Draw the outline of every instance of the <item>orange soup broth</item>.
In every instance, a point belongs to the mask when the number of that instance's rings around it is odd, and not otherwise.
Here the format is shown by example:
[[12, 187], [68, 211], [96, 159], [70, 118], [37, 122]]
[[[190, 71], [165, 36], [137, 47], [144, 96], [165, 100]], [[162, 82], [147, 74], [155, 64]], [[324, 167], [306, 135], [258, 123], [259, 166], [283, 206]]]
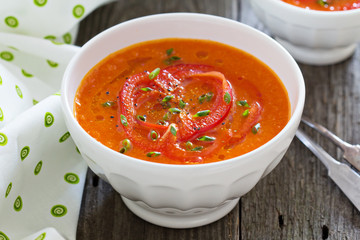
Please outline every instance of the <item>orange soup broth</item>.
[[[103, 104], [108, 101], [116, 102], [119, 92], [122, 88], [127, 77], [145, 71], [151, 71], [158, 67], [163, 68], [169, 66], [163, 61], [168, 58], [166, 50], [173, 48], [173, 54], [182, 58], [172, 64], [188, 63], [193, 64], [204, 64], [214, 66], [217, 71], [222, 72], [231, 84], [234, 91], [234, 103], [232, 109], [232, 119], [227, 119], [227, 124], [218, 126], [217, 131], [230, 125], [234, 132], [241, 127], [243, 108], [236, 106], [235, 101], [246, 99], [251, 102], [256, 99], [250, 99], [249, 90], [245, 88], [251, 83], [259, 92], [263, 108], [260, 122], [261, 127], [257, 135], [249, 131], [244, 141], [228, 149], [222, 149], [204, 158], [203, 163], [215, 162], [236, 157], [254, 150], [270, 140], [282, 130], [289, 120], [291, 113], [291, 108], [286, 90], [279, 78], [269, 67], [250, 54], [230, 46], [207, 40], [185, 39], [160, 39], [136, 44], [120, 50], [106, 57], [89, 71], [82, 81], [75, 97], [74, 112], [77, 120], [84, 130], [101, 143], [115, 151], [119, 151], [122, 147], [122, 141], [127, 138], [124, 132], [119, 130], [119, 118], [117, 114], [118, 108], [117, 104], [105, 108]], [[136, 158], [155, 162], [173, 164], [192, 164], [185, 161], [175, 160], [162, 155], [150, 158], [146, 156], [146, 151], [132, 149], [124, 154]]]

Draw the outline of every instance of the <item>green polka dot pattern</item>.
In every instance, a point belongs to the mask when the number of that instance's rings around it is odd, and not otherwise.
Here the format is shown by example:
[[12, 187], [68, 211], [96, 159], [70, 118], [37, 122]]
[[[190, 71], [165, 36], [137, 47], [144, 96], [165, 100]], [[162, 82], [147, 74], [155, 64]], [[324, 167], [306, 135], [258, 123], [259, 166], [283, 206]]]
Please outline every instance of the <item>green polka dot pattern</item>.
[[10, 192], [12, 188], [12, 182], [10, 182], [5, 193], [5, 198], [7, 198], [10, 193]]
[[22, 70], [22, 74], [26, 77], [30, 77], [28, 78], [33, 77], [33, 75], [27, 72], [23, 69]]
[[49, 127], [53, 125], [54, 121], [54, 117], [50, 112], [46, 112], [44, 120], [44, 123], [45, 127]]
[[8, 141], [7, 136], [3, 133], [0, 132], [0, 146], [5, 146], [6, 145]]
[[0, 231], [0, 240], [10, 240], [6, 234]]
[[64, 43], [56, 41], [57, 40], [51, 40], [52, 43], [56, 45], [60, 45], [64, 44]]
[[15, 201], [13, 206], [15, 211], [19, 212], [19, 210], [20, 212], [23, 206], [23, 202], [21, 196], [18, 196]]
[[21, 150], [20, 155], [21, 161], [25, 161], [23, 160], [28, 156], [30, 152], [30, 147], [28, 146], [26, 146]]
[[36, 240], [44, 240], [46, 236], [46, 232], [45, 232], [41, 234], [36, 238], [34, 239]]
[[55, 217], [61, 217], [65, 216], [67, 212], [67, 208], [63, 205], [57, 205], [53, 206], [51, 210], [51, 214]]
[[70, 133], [68, 132], [66, 132], [59, 140], [60, 144], [61, 143], [65, 141], [70, 137]]
[[34, 175], [38, 175], [40, 173], [43, 163], [42, 161], [39, 161], [34, 170]]
[[64, 180], [68, 183], [73, 184], [75, 184], [79, 183], [79, 179], [78, 175], [77, 175], [74, 173], [66, 173], [64, 177]]
[[46, 5], [47, 1], [48, 0], [34, 0], [34, 4], [39, 7], [42, 7]]
[[47, 62], [49, 65], [49, 66], [54, 68], [58, 66], [58, 63], [55, 62], [50, 60], [47, 60]]
[[56, 40], [56, 36], [50, 35], [46, 36], [45, 35], [44, 39], [51, 40]]
[[15, 89], [18, 95], [22, 100], [23, 96], [21, 89], [20, 90], [19, 86], [15, 85]]
[[70, 33], [67, 33], [63, 35], [63, 39], [66, 44], [71, 44], [72, 40], [72, 37]]
[[14, 58], [13, 54], [11, 52], [7, 51], [4, 51], [0, 53], [0, 58], [2, 58], [4, 60], [8, 61], [12, 61]]
[[85, 11], [85, 10], [84, 6], [80, 5], [76, 5], [73, 9], [73, 16], [76, 18], [80, 18], [84, 15]]
[[17, 27], [19, 23], [16, 17], [12, 16], [9, 16], [5, 18], [5, 24], [10, 27], [12, 28], [16, 28]]
[[[76, 46], [70, 46], [75, 42], [78, 31], [78, 25], [87, 14], [110, 0], [80, 1], [28, 0], [6, 1], [0, 7], [0, 32], [10, 39], [0, 39], [0, 97], [5, 101], [0, 101], [0, 159], [5, 163], [1, 178], [3, 180], [0, 195], [0, 240], [28, 239], [39, 240], [48, 240], [54, 235], [63, 235], [64, 239], [71, 239], [76, 222], [81, 196], [85, 181], [87, 166], [80, 156], [68, 130], [65, 125], [61, 107], [60, 92], [57, 93], [61, 79], [69, 60], [73, 56]], [[39, 221], [29, 221], [35, 217]], [[48, 227], [52, 227], [59, 232], [56, 232]], [[51, 226], [47, 225], [50, 218]], [[67, 224], [64, 230], [64, 220]]]

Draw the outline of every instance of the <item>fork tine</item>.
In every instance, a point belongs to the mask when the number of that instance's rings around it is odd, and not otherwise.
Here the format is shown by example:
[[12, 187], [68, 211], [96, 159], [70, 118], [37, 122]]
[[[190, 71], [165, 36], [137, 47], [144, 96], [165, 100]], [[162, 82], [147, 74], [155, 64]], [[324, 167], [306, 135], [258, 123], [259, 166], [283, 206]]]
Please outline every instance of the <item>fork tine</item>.
[[321, 125], [314, 122], [308, 118], [304, 116], [302, 118], [302, 122], [303, 122], [307, 125], [315, 130], [316, 130], [324, 136], [331, 140], [333, 142], [339, 147], [343, 150], [343, 157], [354, 167], [359, 171], [360, 171], [360, 146], [358, 145], [353, 145], [346, 142], [341, 139], [334, 134], [330, 131]]
[[302, 122], [317, 131], [321, 134], [329, 139], [344, 151], [348, 148], [350, 147], [351, 149], [352, 145], [345, 141], [341, 139], [333, 133], [323, 126], [319, 124], [314, 122], [307, 117], [306, 116], [302, 116]]

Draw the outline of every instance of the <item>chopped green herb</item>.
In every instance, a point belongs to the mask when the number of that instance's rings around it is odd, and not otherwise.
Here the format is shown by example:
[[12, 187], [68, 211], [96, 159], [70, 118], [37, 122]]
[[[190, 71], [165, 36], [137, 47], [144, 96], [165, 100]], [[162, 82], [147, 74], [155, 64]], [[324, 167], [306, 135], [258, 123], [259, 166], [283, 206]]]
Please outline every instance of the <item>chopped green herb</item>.
[[165, 96], [162, 100], [162, 102], [167, 102], [174, 98], [174, 96], [172, 95], [169, 95]]
[[249, 114], [249, 109], [246, 109], [243, 113], [242, 115], [245, 117], [247, 117]]
[[140, 89], [143, 91], [148, 92], [149, 91], [153, 91], [153, 89], [149, 87], [145, 87]]
[[179, 106], [181, 109], [185, 108], [186, 104], [182, 99], [179, 101]]
[[163, 117], [163, 120], [168, 121], [171, 117], [171, 112], [166, 112]]
[[202, 141], [206, 141], [209, 142], [214, 141], [217, 139], [215, 137], [203, 136], [198, 138], [197, 139], [197, 140]]
[[137, 115], [137, 119], [144, 122], [146, 121], [146, 117], [141, 115]]
[[214, 94], [211, 92], [204, 94], [199, 97], [198, 99], [201, 105], [205, 100], [208, 102], [211, 100]]
[[323, 6], [328, 6], [329, 4], [327, 0], [318, 0], [317, 2], [320, 6], [325, 7]]
[[258, 123], [252, 128], [252, 132], [255, 134], [258, 133], [259, 130], [261, 126], [260, 127], [260, 123]]
[[115, 102], [113, 101], [107, 101], [103, 103], [102, 106], [105, 107], [110, 107], [114, 106]]
[[126, 127], [128, 126], [128, 123], [126, 118], [122, 113], [120, 116], [122, 125]]
[[172, 54], [174, 49], [172, 48], [166, 50], [166, 54], [169, 56]]
[[127, 149], [124, 147], [123, 147], [118, 151], [123, 154], [125, 153]]
[[203, 146], [198, 146], [196, 147], [190, 150], [193, 151], [201, 151], [203, 148]]
[[127, 150], [131, 148], [131, 143], [129, 139], [124, 139], [122, 142], [123, 147]]
[[176, 56], [171, 56], [170, 59], [172, 61], [176, 61], [182, 59], [180, 57]]
[[189, 150], [193, 149], [193, 145], [189, 140], [188, 143], [187, 141], [185, 145], [187, 150]]
[[162, 154], [159, 152], [150, 152], [145, 155], [148, 157], [156, 157]]
[[172, 113], [176, 113], [177, 114], [181, 112], [181, 110], [177, 108], [171, 108], [168, 110]]
[[170, 131], [175, 137], [177, 133], [177, 132], [176, 128], [172, 125], [171, 124]]
[[170, 65], [175, 61], [177, 61], [181, 59], [180, 57], [176, 56], [172, 56], [164, 60], [164, 62], [166, 65]]
[[225, 100], [226, 104], [229, 104], [231, 101], [231, 94], [230, 96], [229, 92], [226, 92], [224, 96], [224, 102]]
[[238, 106], [249, 107], [249, 105], [246, 100], [239, 100], [241, 101], [237, 101], [236, 103]]
[[212, 98], [214, 94], [215, 93], [210, 92], [206, 94], [206, 101], [209, 102]]
[[154, 141], [158, 139], [158, 133], [156, 131], [152, 130], [150, 133], [150, 138]]
[[157, 123], [158, 125], [162, 125], [165, 126], [166, 125], [166, 121], [162, 120], [158, 120]]
[[210, 111], [211, 110], [202, 110], [204, 111], [200, 111], [193, 115], [193, 117], [203, 117], [209, 115]]
[[160, 72], [160, 68], [156, 68], [156, 69], [152, 71], [149, 75], [149, 79], [152, 80], [157, 77], [157, 76]]

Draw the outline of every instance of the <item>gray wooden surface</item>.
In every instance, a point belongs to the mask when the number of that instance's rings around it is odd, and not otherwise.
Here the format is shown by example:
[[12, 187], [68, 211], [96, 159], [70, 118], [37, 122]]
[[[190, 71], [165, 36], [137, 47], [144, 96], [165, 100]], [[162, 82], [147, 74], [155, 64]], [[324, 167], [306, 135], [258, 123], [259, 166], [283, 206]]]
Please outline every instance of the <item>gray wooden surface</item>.
[[[328, 178], [326, 169], [317, 158], [295, 138], [282, 162], [266, 177], [259, 182], [250, 192], [243, 196], [235, 209], [222, 219], [209, 225], [192, 229], [179, 230], [163, 228], [147, 223], [130, 212], [123, 203], [119, 195], [109, 185], [98, 178], [89, 170], [83, 197], [77, 232], [77, 240], [88, 239], [136, 239], [170, 239], [203, 240], [218, 239], [360, 239], [360, 214], [336, 185]], [[353, 143], [360, 143], [360, 46], [354, 55], [342, 63], [322, 67], [299, 64], [305, 78], [307, 94], [304, 114], [330, 129], [343, 139]], [[227, 17], [250, 25], [267, 33], [267, 29], [258, 21], [245, 1], [235, 0], [118, 0], [96, 10], [81, 23], [77, 44], [81, 45], [98, 33], [118, 23], [141, 16], [167, 12], [198, 12]], [[342, 153], [330, 143], [304, 126], [301, 126], [334, 156], [340, 159]]]

